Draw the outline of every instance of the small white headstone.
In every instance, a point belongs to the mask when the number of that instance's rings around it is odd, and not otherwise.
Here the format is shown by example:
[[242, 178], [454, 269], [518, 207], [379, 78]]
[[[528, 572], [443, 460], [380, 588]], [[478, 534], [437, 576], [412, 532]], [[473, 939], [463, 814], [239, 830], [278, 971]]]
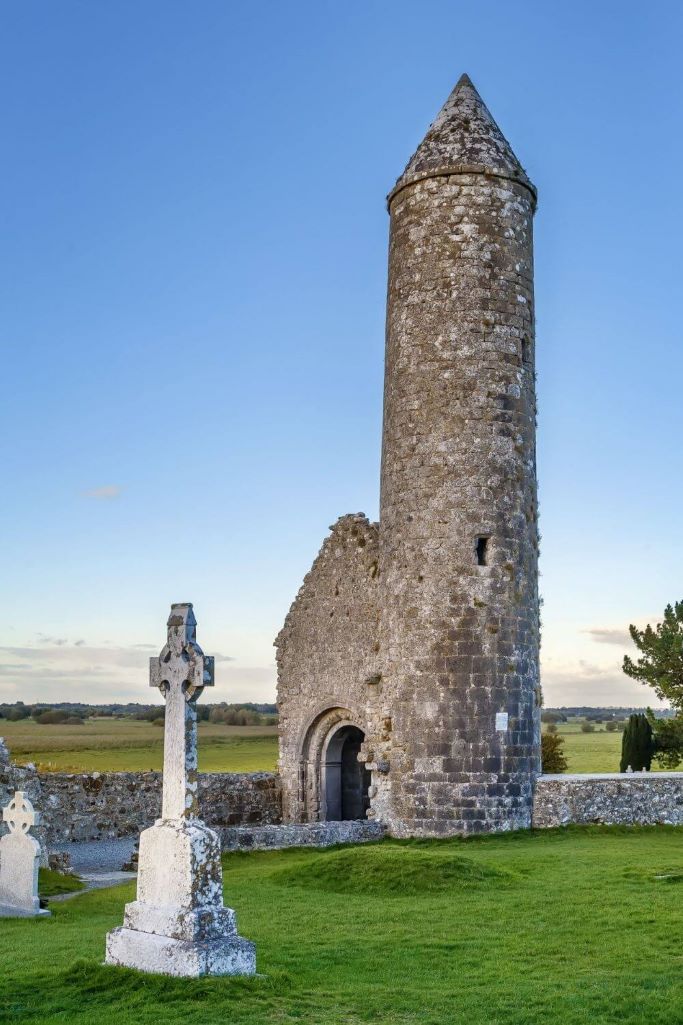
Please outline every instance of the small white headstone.
[[0, 839], [0, 917], [24, 917], [51, 914], [46, 910], [40, 910], [38, 892], [38, 874], [41, 851], [40, 843], [30, 833], [31, 827], [39, 822], [40, 816], [33, 808], [31, 803], [23, 792], [18, 791], [3, 810], [3, 820], [10, 831]]
[[495, 719], [495, 725], [496, 731], [504, 732], [508, 730], [509, 717], [507, 712], [497, 712]]

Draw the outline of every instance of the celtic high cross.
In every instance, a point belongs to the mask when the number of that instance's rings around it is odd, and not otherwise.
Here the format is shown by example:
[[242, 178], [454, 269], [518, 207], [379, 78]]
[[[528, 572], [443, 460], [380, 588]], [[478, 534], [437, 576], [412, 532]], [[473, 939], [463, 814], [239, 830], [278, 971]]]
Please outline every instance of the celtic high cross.
[[197, 778], [197, 728], [196, 701], [204, 687], [214, 684], [214, 659], [204, 655], [196, 640], [196, 623], [191, 603], [172, 604], [168, 622], [167, 642], [157, 658], [150, 658], [150, 686], [158, 687], [166, 700], [164, 743], [162, 819], [189, 819], [198, 817]]

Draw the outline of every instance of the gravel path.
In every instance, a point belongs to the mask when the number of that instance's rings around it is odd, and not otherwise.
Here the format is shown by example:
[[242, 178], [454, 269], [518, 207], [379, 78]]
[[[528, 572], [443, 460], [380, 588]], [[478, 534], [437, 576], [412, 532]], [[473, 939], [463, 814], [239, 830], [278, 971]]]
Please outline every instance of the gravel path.
[[73, 871], [79, 875], [99, 875], [121, 871], [125, 863], [129, 862], [134, 849], [137, 837], [119, 839], [68, 843], [52, 846], [49, 850], [61, 853], [65, 852], [69, 854]]
[[136, 837], [112, 840], [69, 843], [55, 846], [51, 849], [56, 852], [65, 852], [69, 854], [72, 870], [85, 882], [85, 888], [77, 892], [62, 894], [49, 898], [50, 903], [64, 901], [94, 889], [115, 886], [135, 878], [135, 872], [123, 871], [122, 866], [129, 861], [135, 847]]
[[119, 871], [115, 872], [92, 874], [80, 874], [80, 877], [83, 881], [85, 885], [83, 889], [76, 891], [52, 896], [47, 899], [50, 904], [54, 902], [62, 902], [81, 895], [95, 889], [117, 886], [130, 880], [136, 878], [135, 873]]

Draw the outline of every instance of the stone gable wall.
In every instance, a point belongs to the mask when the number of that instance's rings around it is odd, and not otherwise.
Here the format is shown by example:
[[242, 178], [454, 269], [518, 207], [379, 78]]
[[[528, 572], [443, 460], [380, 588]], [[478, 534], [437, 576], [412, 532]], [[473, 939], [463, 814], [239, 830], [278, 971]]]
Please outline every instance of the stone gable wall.
[[[286, 822], [317, 820], [319, 799], [316, 758], [306, 745], [321, 743], [338, 722], [353, 721], [367, 736], [377, 698], [378, 684], [377, 657], [379, 620], [378, 589], [379, 574], [377, 525], [361, 514], [343, 516], [331, 529], [286, 618], [277, 640], [280, 770], [283, 782], [283, 811]], [[316, 735], [312, 742], [310, 729]]]

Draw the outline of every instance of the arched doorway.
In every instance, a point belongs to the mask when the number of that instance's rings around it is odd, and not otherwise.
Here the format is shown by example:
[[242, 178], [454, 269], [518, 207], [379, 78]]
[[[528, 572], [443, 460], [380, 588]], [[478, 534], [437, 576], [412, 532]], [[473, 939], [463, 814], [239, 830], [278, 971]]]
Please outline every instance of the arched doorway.
[[296, 817], [290, 814], [289, 821], [314, 822], [365, 819], [370, 806], [371, 771], [357, 758], [366, 736], [363, 720], [350, 708], [331, 705], [320, 709], [301, 734], [296, 799]]
[[365, 819], [370, 805], [369, 790], [372, 775], [358, 757], [365, 736], [357, 726], [347, 723], [342, 725], [330, 735], [324, 753], [324, 818], [329, 821], [339, 821]]

